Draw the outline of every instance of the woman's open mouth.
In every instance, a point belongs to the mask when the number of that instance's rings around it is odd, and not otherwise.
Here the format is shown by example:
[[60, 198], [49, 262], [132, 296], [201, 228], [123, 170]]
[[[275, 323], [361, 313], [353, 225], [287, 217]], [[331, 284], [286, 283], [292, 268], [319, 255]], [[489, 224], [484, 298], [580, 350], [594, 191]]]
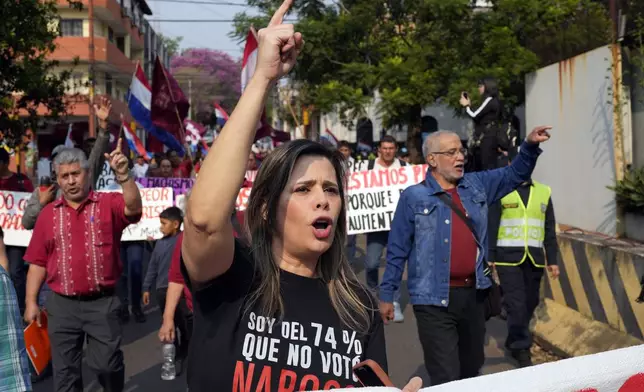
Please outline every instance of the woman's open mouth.
[[331, 218], [319, 218], [314, 221], [312, 225], [314, 234], [316, 238], [321, 240], [330, 237], [332, 227], [333, 227]]

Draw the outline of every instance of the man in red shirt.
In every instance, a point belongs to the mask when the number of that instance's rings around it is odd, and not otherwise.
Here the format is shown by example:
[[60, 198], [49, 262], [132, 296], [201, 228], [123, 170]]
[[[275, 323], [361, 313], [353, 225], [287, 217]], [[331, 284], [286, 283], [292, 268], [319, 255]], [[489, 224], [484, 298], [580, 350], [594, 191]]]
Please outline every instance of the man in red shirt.
[[54, 160], [57, 182], [62, 191], [62, 197], [45, 206], [40, 213], [24, 260], [31, 264], [28, 274], [25, 321], [30, 322], [38, 319], [40, 310], [37, 303], [38, 292], [45, 278], [53, 294], [47, 299], [48, 329], [51, 344], [55, 391], [83, 391], [81, 364], [83, 344], [87, 337], [86, 361], [89, 367], [96, 371], [100, 383], [105, 391], [122, 391], [124, 386], [123, 354], [120, 348], [122, 332], [118, 317], [120, 302], [115, 292], [115, 286], [121, 274], [120, 245], [122, 233], [127, 226], [140, 220], [142, 212], [142, 203], [139, 190], [129, 172], [128, 161], [121, 151], [121, 139], [117, 148], [106, 157], [115, 174], [115, 179], [122, 187], [122, 193], [99, 193], [91, 190], [88, 160], [80, 149], [63, 149]]
[[0, 190], [18, 192], [33, 192], [34, 189], [32, 183], [29, 178], [24, 175], [15, 173], [9, 170], [10, 157], [8, 152], [4, 148], [0, 148]]
[[187, 155], [182, 158], [178, 155], [176, 151], [170, 151], [168, 154], [168, 158], [169, 158], [173, 168], [173, 177], [178, 178], [190, 178], [193, 167], [192, 163], [190, 159]]

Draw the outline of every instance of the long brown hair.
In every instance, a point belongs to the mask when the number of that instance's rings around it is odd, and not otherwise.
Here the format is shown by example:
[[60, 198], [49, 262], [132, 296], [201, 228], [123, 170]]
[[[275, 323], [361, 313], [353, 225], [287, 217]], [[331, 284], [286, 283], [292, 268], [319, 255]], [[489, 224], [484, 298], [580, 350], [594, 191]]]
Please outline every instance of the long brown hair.
[[250, 295], [246, 311], [258, 303], [264, 316], [281, 317], [285, 311], [280, 289], [280, 270], [278, 262], [273, 256], [272, 241], [277, 232], [277, 214], [279, 199], [289, 180], [297, 160], [304, 156], [319, 156], [328, 159], [334, 167], [342, 203], [334, 234], [334, 239], [329, 249], [321, 255], [316, 268], [316, 275], [327, 285], [332, 305], [343, 323], [361, 333], [368, 333], [371, 324], [375, 301], [366, 304], [364, 299], [371, 299], [369, 292], [359, 283], [345, 255], [346, 228], [345, 175], [344, 157], [337, 151], [332, 150], [317, 142], [302, 139], [289, 142], [272, 151], [262, 163], [252, 188], [247, 207], [245, 223], [247, 228], [252, 254], [255, 261], [257, 286]]

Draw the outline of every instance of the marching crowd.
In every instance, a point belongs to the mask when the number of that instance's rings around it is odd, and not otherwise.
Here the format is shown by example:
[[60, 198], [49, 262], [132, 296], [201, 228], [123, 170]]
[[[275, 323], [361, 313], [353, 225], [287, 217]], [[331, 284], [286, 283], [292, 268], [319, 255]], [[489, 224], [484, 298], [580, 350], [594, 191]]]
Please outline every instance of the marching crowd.
[[[34, 188], [28, 178], [8, 171], [9, 156], [0, 149], [0, 191], [34, 192], [25, 208], [22, 224], [34, 232], [27, 248], [0, 245], [0, 391], [31, 391], [31, 379], [22, 331], [25, 323], [40, 323], [46, 313], [55, 391], [83, 391], [82, 361], [95, 372], [104, 391], [123, 391], [125, 380], [121, 330], [132, 314], [135, 322], [146, 322], [142, 306], [149, 305], [153, 294], [161, 308], [159, 340], [177, 345], [177, 357], [187, 372], [188, 389], [194, 392], [218, 390], [322, 390], [363, 385], [351, 368], [368, 358], [387, 371], [384, 323], [405, 322], [399, 298], [404, 271], [431, 385], [478, 376], [484, 363], [485, 321], [505, 308], [508, 326], [507, 349], [521, 366], [529, 366], [531, 340], [528, 323], [537, 304], [539, 283], [547, 266], [554, 278], [558, 273], [554, 213], [549, 187], [530, 179], [543, 143], [551, 137], [547, 125], [534, 128], [504, 166], [492, 169], [489, 155], [504, 147], [493, 143], [480, 116], [496, 109], [492, 97], [473, 111], [465, 94], [461, 101], [479, 128], [479, 149], [485, 149], [480, 170], [465, 173], [469, 153], [456, 133], [444, 131], [432, 132], [423, 143], [422, 152], [428, 167], [426, 179], [401, 193], [389, 231], [366, 234], [366, 287], [359, 282], [352, 268], [356, 250], [356, 236], [347, 236], [345, 173], [354, 158], [350, 143], [340, 142], [335, 150], [307, 139], [287, 142], [263, 158], [243, 215], [233, 208], [240, 188], [250, 186], [246, 173], [259, 167], [252, 149], [257, 124], [272, 85], [291, 70], [303, 46], [303, 36], [282, 20], [292, 1], [286, 0], [274, 15], [268, 27], [259, 31], [257, 70], [207, 156], [190, 161], [171, 152], [147, 162], [142, 156], [131, 163], [123, 152], [121, 139], [110, 153], [107, 126], [111, 105], [105, 98], [95, 106], [100, 128], [96, 139], [83, 144], [82, 149], [59, 147], [52, 152], [52, 181]], [[191, 177], [198, 173], [184, 212], [172, 206], [159, 214], [162, 237], [155, 244], [143, 277], [147, 241], [120, 242], [124, 229], [142, 218], [142, 199], [135, 177]], [[369, 160], [369, 171], [408, 166], [409, 157], [389, 135], [380, 140], [376, 156]], [[96, 183], [105, 161], [113, 171], [117, 192], [96, 192]], [[402, 391], [419, 391], [422, 381], [414, 377]], [[383, 251], [386, 255], [386, 269], [381, 283], [378, 272]], [[490, 95], [493, 85], [484, 80], [480, 93]], [[498, 275], [504, 300], [500, 303]]]

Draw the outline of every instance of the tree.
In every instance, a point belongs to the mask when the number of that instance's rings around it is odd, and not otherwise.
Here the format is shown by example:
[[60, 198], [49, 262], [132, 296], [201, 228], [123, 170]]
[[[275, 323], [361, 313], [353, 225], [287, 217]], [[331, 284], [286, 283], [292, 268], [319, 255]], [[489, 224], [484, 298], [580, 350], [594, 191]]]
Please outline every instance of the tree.
[[175, 38], [165, 36], [161, 34], [157, 34], [162, 43], [166, 48], [170, 57], [171, 58], [178, 54], [180, 49], [181, 43], [183, 40], [183, 36], [173, 37]]
[[[458, 113], [463, 113], [458, 101], [462, 91], [475, 91], [478, 79], [488, 76], [497, 78], [504, 103], [510, 111], [524, 102], [524, 77], [545, 63], [557, 60], [557, 56], [546, 57], [557, 47], [556, 54], [560, 56], [598, 46], [608, 30], [605, 7], [590, 0], [492, 0], [488, 9], [475, 8], [471, 0], [378, 1], [366, 0], [343, 0], [330, 7], [313, 0], [299, 0], [294, 3], [294, 11], [300, 17], [296, 28], [302, 32], [307, 43], [298, 65], [291, 76], [300, 86], [300, 98], [320, 112], [337, 111], [349, 122], [361, 117], [377, 91], [380, 97], [379, 108], [386, 126], [405, 125], [409, 128], [407, 144], [413, 159], [420, 160], [421, 108], [439, 101], [448, 104]], [[250, 22], [261, 23], [263, 18], [254, 19], [242, 14], [237, 17], [236, 35], [242, 38]], [[250, 0], [267, 15], [277, 5], [275, 1]], [[566, 40], [574, 38], [571, 44], [565, 44]], [[590, 31], [600, 28], [601, 34]]]
[[189, 81], [192, 81], [192, 106], [195, 114], [205, 111], [211, 111], [213, 100], [220, 101], [223, 107], [227, 109], [233, 108], [240, 96], [241, 64], [240, 60], [235, 60], [225, 52], [205, 48], [203, 49], [187, 49], [181, 55], [173, 57], [171, 61], [171, 71], [181, 85], [184, 92], [189, 92]]
[[[67, 101], [64, 95], [71, 75], [71, 71], [55, 72], [58, 61], [48, 60], [48, 56], [56, 49], [55, 40], [59, 34], [56, 22], [58, 16], [55, 0], [23, 0], [2, 2], [2, 22], [0, 28], [0, 128], [5, 143], [12, 147], [20, 144], [27, 129], [36, 130], [43, 122], [37, 111], [46, 112], [45, 119], [55, 119], [66, 112]], [[83, 5], [76, 2], [70, 2], [70, 6], [77, 8]]]

